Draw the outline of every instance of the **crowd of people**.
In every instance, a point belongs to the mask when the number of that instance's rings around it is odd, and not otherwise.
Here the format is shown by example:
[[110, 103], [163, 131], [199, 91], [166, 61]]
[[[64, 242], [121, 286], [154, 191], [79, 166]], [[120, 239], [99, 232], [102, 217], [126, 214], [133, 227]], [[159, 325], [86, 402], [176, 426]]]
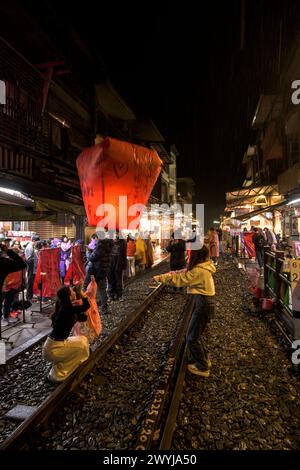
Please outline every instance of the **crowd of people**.
[[25, 264], [19, 276], [8, 276], [1, 290], [2, 295], [0, 309], [0, 316], [3, 326], [17, 321], [14, 315], [11, 315], [14, 303], [18, 299], [20, 291], [24, 289], [27, 301], [32, 302], [39, 300], [48, 303], [51, 299], [35, 295], [33, 289], [41, 250], [59, 248], [59, 277], [63, 286], [72, 258], [72, 246], [81, 246], [82, 259], [86, 270], [83, 289], [87, 289], [91, 274], [94, 274], [98, 288], [98, 301], [104, 313], [108, 310], [107, 300], [121, 300], [123, 289], [123, 276], [132, 277], [139, 271], [152, 266], [154, 261], [153, 248], [150, 236], [145, 237], [128, 235], [127, 240], [119, 239], [117, 234], [114, 240], [106, 240], [100, 243], [97, 234], [92, 235], [90, 243], [85, 246], [83, 240], [73, 240], [64, 235], [60, 238], [53, 238], [42, 241], [38, 235], [33, 235], [29, 241], [23, 242], [0, 234], [1, 256], [8, 259], [8, 253], [13, 253], [19, 256]]
[[[121, 301], [123, 292], [123, 276], [126, 272], [128, 277], [134, 276], [137, 270], [143, 270], [153, 264], [153, 248], [150, 237], [133, 236], [129, 233], [126, 240], [117, 233], [113, 238], [94, 234], [86, 247], [80, 239], [74, 242], [65, 236], [55, 239], [41, 241], [37, 235], [32, 237], [31, 241], [24, 246], [19, 241], [6, 238], [0, 239], [0, 297], [1, 317], [4, 313], [4, 321], [9, 318], [18, 292], [15, 285], [9, 282], [11, 273], [20, 273], [21, 288], [26, 287], [27, 300], [33, 300], [33, 284], [40, 251], [49, 248], [59, 248], [60, 257], [59, 268], [62, 287], [58, 290], [54, 313], [52, 317], [52, 330], [43, 347], [44, 358], [52, 364], [48, 378], [51, 382], [58, 383], [63, 381], [90, 356], [90, 347], [102, 330], [101, 315], [110, 314], [110, 302]], [[205, 378], [209, 377], [212, 365], [203, 340], [203, 334], [214, 312], [214, 301], [215, 291], [213, 275], [216, 271], [219, 257], [224, 254], [226, 239], [221, 229], [210, 228], [204, 240], [204, 245], [199, 249], [191, 249], [191, 243], [195, 240], [195, 236], [185, 241], [183, 237], [173, 234], [165, 249], [170, 255], [170, 273], [154, 276], [155, 281], [173, 286], [174, 293], [186, 287], [188, 295], [194, 295], [195, 305], [187, 336], [187, 341], [192, 361], [187, 367], [189, 372]], [[253, 227], [252, 241], [254, 245], [258, 264], [262, 268], [264, 260], [264, 249], [267, 245], [272, 249], [276, 248], [278, 240], [273, 231], [267, 228]], [[75, 245], [80, 246], [84, 260], [86, 275], [77, 286], [67, 286], [63, 283], [71, 261], [72, 249]]]
[[[19, 291], [9, 285], [9, 273], [21, 272], [21, 288], [26, 287], [27, 300], [34, 300], [33, 291], [33, 284], [38, 262], [40, 251], [46, 249], [59, 248], [60, 258], [59, 268], [62, 287], [58, 290], [55, 308], [52, 318], [52, 330], [43, 347], [44, 358], [52, 364], [48, 379], [52, 382], [58, 383], [63, 381], [83, 362], [89, 357], [90, 347], [102, 330], [101, 315], [106, 315], [110, 313], [109, 303], [122, 300], [123, 288], [123, 273], [127, 272], [128, 277], [134, 276], [137, 270], [143, 270], [153, 264], [153, 248], [150, 237], [128, 235], [127, 240], [117, 234], [112, 238], [94, 234], [86, 247], [80, 239], [75, 242], [64, 236], [59, 239], [40, 240], [37, 234], [25, 246], [16, 240], [3, 238], [0, 242], [1, 291], [8, 305], [3, 309], [5, 319], [9, 318], [12, 305]], [[190, 250], [192, 239], [187, 240], [173, 235], [165, 250], [170, 254], [170, 273], [153, 277], [156, 281], [171, 284], [176, 292], [186, 287], [188, 294], [195, 295], [195, 307], [187, 338], [193, 362], [187, 367], [191, 373], [208, 378], [211, 363], [204, 345], [202, 335], [213, 311], [214, 283], [212, 275], [216, 270], [217, 260], [220, 254], [220, 234], [212, 228], [205, 239], [205, 245], [199, 250]], [[71, 260], [73, 245], [81, 246], [84, 259], [86, 274], [84, 279], [76, 286], [62, 285]], [[8, 286], [8, 290], [1, 289]]]

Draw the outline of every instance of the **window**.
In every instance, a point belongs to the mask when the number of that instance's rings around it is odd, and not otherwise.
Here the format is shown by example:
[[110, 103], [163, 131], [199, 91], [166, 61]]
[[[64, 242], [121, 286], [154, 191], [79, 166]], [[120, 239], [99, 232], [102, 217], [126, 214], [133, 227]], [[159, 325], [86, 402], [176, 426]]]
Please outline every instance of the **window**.
[[21, 229], [21, 222], [17, 222], [16, 221], [12, 222], [12, 230], [15, 231], [20, 231]]

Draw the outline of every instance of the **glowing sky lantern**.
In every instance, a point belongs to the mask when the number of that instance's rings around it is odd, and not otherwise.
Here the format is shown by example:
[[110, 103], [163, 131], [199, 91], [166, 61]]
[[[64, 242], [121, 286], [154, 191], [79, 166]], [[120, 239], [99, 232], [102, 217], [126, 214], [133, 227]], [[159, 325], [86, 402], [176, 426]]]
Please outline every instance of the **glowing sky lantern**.
[[162, 162], [156, 151], [130, 143], [111, 138], [105, 138], [102, 143], [86, 149], [80, 154], [76, 161], [82, 194], [89, 226], [105, 226], [109, 228], [128, 228], [133, 229], [138, 226], [142, 214], [137, 205], [146, 205], [152, 190], [161, 170]]

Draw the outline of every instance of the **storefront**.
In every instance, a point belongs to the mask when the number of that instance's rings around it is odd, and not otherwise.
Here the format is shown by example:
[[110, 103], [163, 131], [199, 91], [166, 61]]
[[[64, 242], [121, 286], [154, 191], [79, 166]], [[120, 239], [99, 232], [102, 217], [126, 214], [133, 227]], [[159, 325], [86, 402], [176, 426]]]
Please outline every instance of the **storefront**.
[[282, 217], [282, 211], [287, 202], [283, 196], [279, 191], [277, 185], [269, 185], [253, 188], [246, 188], [226, 193], [226, 198], [227, 204], [225, 213], [230, 214], [222, 223], [223, 231], [225, 226], [234, 239], [233, 243], [234, 247], [233, 250], [236, 255], [245, 254], [245, 248], [242, 234], [252, 232], [254, 227], [268, 228], [281, 238], [283, 236]]
[[[34, 200], [17, 191], [9, 190], [5, 188], [0, 188], [0, 231], [3, 235], [23, 241], [28, 241], [33, 234], [37, 234], [41, 239], [47, 239], [56, 237], [60, 238], [64, 234], [71, 238], [76, 238], [78, 231], [77, 226], [80, 224], [82, 233], [84, 229], [84, 208], [76, 205], [59, 201], [44, 199], [40, 199]], [[80, 218], [81, 224], [77, 223]]]

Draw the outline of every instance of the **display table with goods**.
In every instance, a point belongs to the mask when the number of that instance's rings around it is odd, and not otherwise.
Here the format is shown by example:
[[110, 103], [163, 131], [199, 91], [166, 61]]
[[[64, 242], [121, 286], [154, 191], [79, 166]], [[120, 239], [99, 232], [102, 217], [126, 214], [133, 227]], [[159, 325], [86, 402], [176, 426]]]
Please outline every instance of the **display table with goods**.
[[290, 257], [283, 251], [271, 251], [270, 248], [265, 248], [264, 265], [264, 278], [265, 292], [267, 296], [273, 299], [276, 313], [287, 328], [289, 334], [292, 339], [300, 339], [300, 259]]

